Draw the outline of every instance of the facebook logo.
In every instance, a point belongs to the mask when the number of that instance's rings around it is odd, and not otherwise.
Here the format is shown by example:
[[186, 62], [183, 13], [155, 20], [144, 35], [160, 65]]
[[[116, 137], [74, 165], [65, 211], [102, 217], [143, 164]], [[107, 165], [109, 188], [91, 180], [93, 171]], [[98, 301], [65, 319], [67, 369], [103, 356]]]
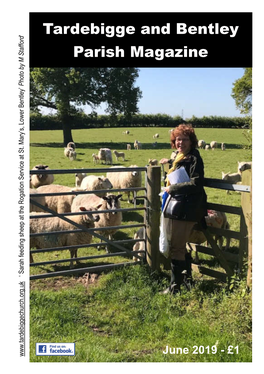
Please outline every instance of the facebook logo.
[[38, 348], [38, 353], [43, 353], [41, 354], [47, 353], [47, 346], [45, 345], [39, 345]]
[[36, 343], [36, 355], [39, 356], [47, 356], [56, 355], [63, 356], [61, 355], [70, 356], [74, 356], [75, 354], [75, 343], [52, 343], [42, 342], [40, 343]]

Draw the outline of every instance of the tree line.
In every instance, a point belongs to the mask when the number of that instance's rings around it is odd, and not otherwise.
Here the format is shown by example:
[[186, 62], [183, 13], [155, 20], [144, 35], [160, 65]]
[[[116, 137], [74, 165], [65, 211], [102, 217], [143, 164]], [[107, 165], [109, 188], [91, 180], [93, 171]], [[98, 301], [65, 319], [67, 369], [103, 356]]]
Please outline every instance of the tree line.
[[[208, 116], [204, 116], [200, 118], [194, 116], [184, 119], [179, 116], [172, 116], [165, 114], [137, 114], [131, 115], [129, 119], [126, 115], [119, 114], [114, 117], [110, 115], [100, 115], [80, 113], [75, 113], [71, 119], [71, 129], [85, 129], [96, 128], [119, 127], [169, 127], [173, 128], [182, 123], [191, 123], [196, 128], [249, 128], [251, 121], [251, 116], [239, 117]], [[38, 113], [31, 113], [30, 118], [30, 130], [59, 130], [63, 129], [63, 123], [58, 115], [45, 115]]]

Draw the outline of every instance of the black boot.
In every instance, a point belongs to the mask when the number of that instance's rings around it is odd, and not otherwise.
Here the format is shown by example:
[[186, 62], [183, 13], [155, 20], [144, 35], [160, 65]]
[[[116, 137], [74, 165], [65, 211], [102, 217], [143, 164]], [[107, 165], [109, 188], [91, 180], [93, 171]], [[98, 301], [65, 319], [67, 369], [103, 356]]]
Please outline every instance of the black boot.
[[180, 287], [183, 282], [184, 276], [184, 274], [183, 273], [186, 267], [186, 265], [185, 261], [173, 260], [171, 260], [171, 279], [170, 286], [161, 293], [165, 294], [169, 294], [167, 293], [175, 294], [179, 292], [180, 292]]
[[185, 255], [186, 271], [184, 275], [184, 282], [187, 288], [190, 289], [190, 288], [193, 284], [192, 271], [192, 257], [190, 253], [188, 251]]

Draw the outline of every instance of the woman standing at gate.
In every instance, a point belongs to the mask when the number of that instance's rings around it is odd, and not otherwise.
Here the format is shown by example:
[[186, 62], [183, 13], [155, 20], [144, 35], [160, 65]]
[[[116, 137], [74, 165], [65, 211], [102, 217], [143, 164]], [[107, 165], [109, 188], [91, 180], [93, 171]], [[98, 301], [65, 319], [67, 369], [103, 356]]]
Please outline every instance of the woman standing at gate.
[[[161, 164], [169, 163], [170, 167], [168, 174], [179, 168], [183, 167], [190, 178], [189, 182], [170, 184], [167, 174], [165, 191], [171, 196], [182, 195], [183, 199], [182, 204], [184, 204], [184, 215], [180, 218], [176, 217], [170, 218], [171, 238], [170, 250], [171, 268], [171, 281], [170, 285], [163, 293], [178, 293], [183, 282], [185, 272], [190, 280], [191, 278], [191, 257], [185, 247], [193, 227], [196, 222], [201, 222], [205, 225], [204, 217], [207, 213], [206, 204], [206, 195], [203, 187], [204, 177], [204, 166], [203, 161], [198, 150], [196, 149], [198, 145], [198, 141], [192, 125], [188, 124], [181, 124], [172, 131], [170, 137], [171, 148], [177, 149], [173, 152], [175, 156], [172, 160], [164, 158], [160, 160]], [[164, 209], [166, 212], [166, 203]]]

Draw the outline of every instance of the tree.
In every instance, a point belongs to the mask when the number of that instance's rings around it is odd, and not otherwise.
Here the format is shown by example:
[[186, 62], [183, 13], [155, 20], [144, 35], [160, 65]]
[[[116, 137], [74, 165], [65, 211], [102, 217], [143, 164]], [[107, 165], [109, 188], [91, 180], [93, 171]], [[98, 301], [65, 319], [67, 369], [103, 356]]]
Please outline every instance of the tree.
[[69, 68], [31, 68], [30, 75], [30, 105], [32, 111], [36, 111], [41, 106], [57, 110], [58, 116], [62, 124], [64, 145], [73, 140], [71, 130], [74, 117], [78, 110], [78, 106], [89, 105], [94, 110], [102, 103], [106, 103], [107, 107], [106, 111], [114, 117], [119, 113], [123, 113], [127, 116], [138, 112], [137, 104], [142, 95], [139, 87], [134, 86], [135, 82], [138, 77], [139, 70], [135, 68]]
[[231, 96], [234, 98], [236, 106], [240, 111], [241, 114], [247, 114], [251, 113], [252, 105], [252, 68], [245, 68], [244, 70], [244, 74], [240, 79], [236, 80], [233, 84], [232, 92]]

